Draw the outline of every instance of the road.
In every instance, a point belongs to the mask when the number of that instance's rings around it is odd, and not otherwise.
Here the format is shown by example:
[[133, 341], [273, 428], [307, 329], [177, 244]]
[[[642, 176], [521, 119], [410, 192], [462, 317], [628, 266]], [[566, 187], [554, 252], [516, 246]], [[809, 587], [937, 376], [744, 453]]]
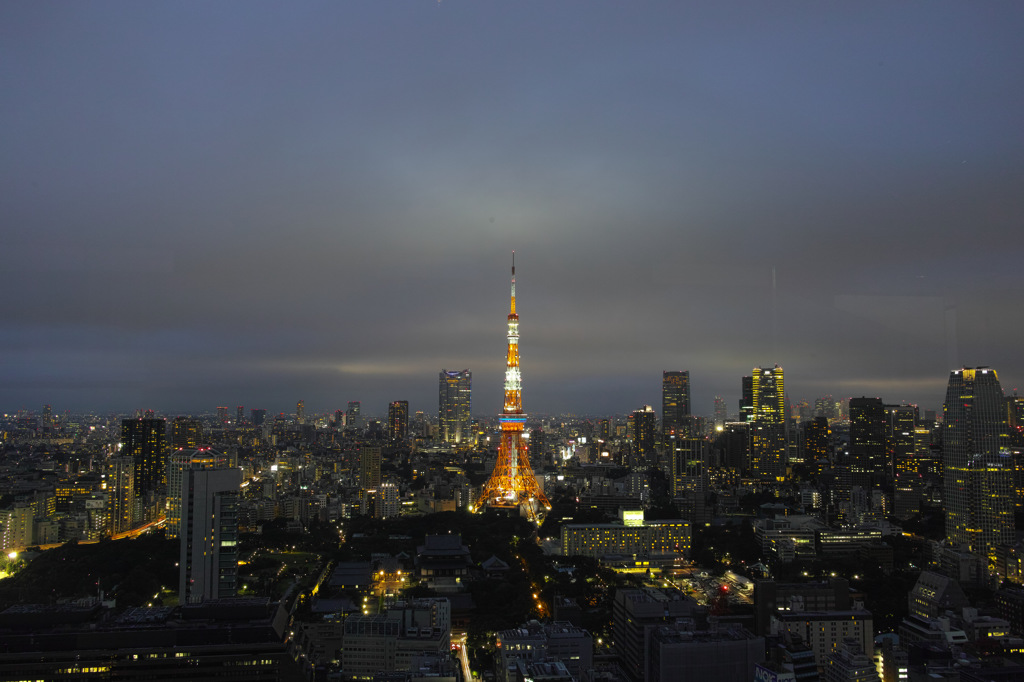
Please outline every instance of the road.
[[[166, 523], [166, 517], [163, 516], [142, 526], [111, 536], [112, 541], [127, 538], [135, 538], [155, 528], [162, 526]], [[37, 547], [41, 550], [46, 550], [60, 547], [66, 544], [66, 542], [55, 543], [42, 545], [30, 545], [33, 547]], [[96, 544], [100, 540], [79, 540], [77, 544]], [[20, 554], [28, 548], [26, 547], [8, 549]]]
[[452, 642], [457, 648], [457, 653], [462, 669], [462, 678], [464, 682], [473, 682], [473, 678], [469, 663], [467, 649], [467, 636], [465, 632], [452, 631]]

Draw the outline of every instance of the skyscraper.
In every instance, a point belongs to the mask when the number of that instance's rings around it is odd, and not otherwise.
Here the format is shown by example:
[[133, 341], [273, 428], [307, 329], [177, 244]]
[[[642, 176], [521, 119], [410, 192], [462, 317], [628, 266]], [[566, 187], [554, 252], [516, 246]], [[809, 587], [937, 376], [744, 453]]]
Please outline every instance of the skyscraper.
[[1007, 418], [1004, 396], [995, 370], [983, 367], [974, 369], [965, 368], [951, 372], [944, 406], [943, 431], [944, 503], [946, 514], [946, 534], [948, 542], [965, 545], [973, 552], [989, 556], [996, 545], [1013, 542], [1014, 536], [1014, 497], [1012, 457], [1003, 449], [1008, 439]]
[[266, 409], [251, 409], [250, 414], [251, 415], [250, 420], [253, 426], [257, 427], [261, 426], [265, 423], [266, 417]]
[[363, 445], [360, 449], [359, 457], [360, 473], [360, 488], [364, 490], [378, 488], [381, 484], [382, 447], [378, 446]]
[[746, 422], [752, 420], [753, 410], [753, 376], [743, 376], [741, 379], [741, 398], [739, 402], [739, 421]]
[[803, 425], [805, 437], [805, 453], [804, 458], [811, 471], [819, 474], [829, 466], [832, 446], [831, 441], [832, 433], [826, 417], [818, 416]]
[[237, 509], [242, 470], [236, 468], [214, 469], [187, 468], [183, 473], [181, 507], [182, 513], [179, 570], [179, 602], [186, 604], [236, 596], [238, 553], [237, 548], [238, 528]]
[[713, 406], [714, 404], [713, 411], [714, 426], [717, 430], [723, 428], [725, 423], [727, 420], [727, 410], [725, 400], [720, 396], [715, 396]]
[[885, 470], [887, 434], [888, 428], [885, 408], [880, 398], [859, 397], [850, 399], [850, 451], [851, 480], [853, 484], [867, 488], [881, 484]]
[[304, 402], [303, 400], [298, 400], [296, 408], [296, 424], [305, 424]]
[[108, 505], [108, 511], [107, 515], [110, 533], [113, 535], [130, 530], [133, 526], [133, 518], [135, 506], [134, 481], [134, 461], [132, 457], [126, 456], [114, 456], [106, 459], [104, 465], [104, 472]]
[[690, 396], [689, 371], [663, 371], [662, 392], [662, 430], [666, 440], [673, 436], [691, 435], [689, 421], [690, 413]]
[[651, 406], [646, 405], [640, 409], [633, 412], [631, 416], [633, 425], [633, 441], [635, 458], [633, 463], [638, 466], [645, 467], [657, 466], [656, 444], [657, 416]]
[[122, 445], [120, 454], [131, 457], [134, 462], [134, 492], [137, 498], [149, 493], [153, 493], [166, 484], [165, 458], [166, 424], [165, 419], [123, 419], [122, 424]]
[[460, 371], [442, 370], [439, 375], [439, 427], [441, 440], [453, 444], [463, 444], [471, 442], [471, 370], [465, 369]]
[[785, 414], [784, 381], [783, 369], [776, 364], [772, 370], [758, 367], [753, 368], [751, 378], [750, 443], [750, 474], [757, 478], [778, 480], [784, 475], [786, 466], [786, 451], [787, 447]]
[[388, 433], [390, 440], [398, 442], [404, 441], [408, 438], [409, 426], [409, 412], [408, 401], [394, 401], [389, 404], [388, 423]]
[[182, 515], [183, 483], [185, 479], [185, 471], [189, 469], [223, 469], [229, 467], [229, 459], [226, 455], [207, 447], [203, 448], [179, 449], [169, 454], [167, 468], [168, 492], [167, 519], [165, 525], [166, 538], [172, 539], [180, 537], [182, 532], [181, 525]]
[[526, 416], [522, 408], [521, 374], [518, 348], [519, 336], [519, 318], [516, 308], [516, 287], [514, 257], [513, 251], [510, 309], [507, 319], [507, 346], [503, 412], [499, 417], [501, 436], [497, 460], [492, 474], [482, 489], [476, 506], [478, 510], [486, 506], [510, 509], [518, 508], [528, 518], [539, 525], [545, 512], [551, 509], [550, 503], [539, 486], [530, 463], [527, 445], [522, 437]]
[[361, 406], [361, 401], [350, 401], [347, 403], [346, 420], [346, 426], [357, 430], [362, 427]]
[[177, 416], [172, 422], [171, 446], [173, 450], [182, 449], [195, 449], [199, 447], [202, 436], [202, 424], [198, 419], [182, 416]]

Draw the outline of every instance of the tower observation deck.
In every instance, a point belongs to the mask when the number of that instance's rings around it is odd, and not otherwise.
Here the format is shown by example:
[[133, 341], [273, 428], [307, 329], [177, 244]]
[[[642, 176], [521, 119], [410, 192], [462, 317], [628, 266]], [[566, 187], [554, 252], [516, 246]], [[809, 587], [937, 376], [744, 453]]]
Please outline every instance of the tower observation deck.
[[539, 525], [551, 505], [538, 484], [529, 461], [527, 445], [523, 438], [526, 416], [522, 409], [521, 380], [518, 346], [519, 335], [516, 302], [514, 253], [513, 251], [510, 311], [508, 315], [507, 348], [507, 362], [504, 389], [504, 407], [500, 418], [501, 438], [496, 465], [491, 476], [482, 489], [475, 506], [477, 512], [486, 507], [512, 509], [519, 508], [530, 521]]

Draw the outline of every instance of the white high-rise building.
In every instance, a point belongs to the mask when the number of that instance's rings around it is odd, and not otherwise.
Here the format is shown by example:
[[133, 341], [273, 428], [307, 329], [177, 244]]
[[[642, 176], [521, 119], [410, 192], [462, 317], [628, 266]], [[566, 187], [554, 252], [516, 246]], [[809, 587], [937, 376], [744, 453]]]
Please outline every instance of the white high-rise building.
[[181, 490], [181, 514], [179, 599], [182, 604], [229, 597], [236, 595], [237, 578], [238, 498], [243, 473], [237, 468], [212, 469], [188, 468], [183, 471]]

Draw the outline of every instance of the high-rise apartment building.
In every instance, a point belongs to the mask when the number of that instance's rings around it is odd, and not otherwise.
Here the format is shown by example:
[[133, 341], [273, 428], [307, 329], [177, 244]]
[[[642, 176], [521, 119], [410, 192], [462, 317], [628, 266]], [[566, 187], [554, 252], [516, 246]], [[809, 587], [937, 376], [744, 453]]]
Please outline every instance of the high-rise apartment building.
[[217, 410], [218, 422], [223, 425], [227, 424], [229, 420], [228, 413], [228, 406], [219, 406], [215, 409]]
[[166, 485], [165, 455], [166, 431], [166, 421], [162, 419], [123, 419], [122, 424], [122, 443], [120, 454], [131, 457], [134, 462], [134, 492], [137, 498], [154, 492]]
[[633, 427], [634, 463], [639, 466], [648, 467], [657, 465], [657, 454], [656, 450], [657, 438], [657, 416], [651, 406], [645, 405], [640, 409], [633, 412], [631, 416]]
[[1014, 496], [1012, 459], [1004, 448], [1008, 439], [1007, 416], [1004, 396], [995, 370], [983, 367], [974, 369], [965, 368], [951, 372], [944, 406], [943, 428], [944, 504], [946, 515], [946, 534], [948, 542], [965, 545], [974, 553], [991, 554], [996, 545], [1013, 542], [1014, 536]]
[[364, 490], [378, 488], [381, 484], [382, 447], [378, 446], [363, 445], [360, 449], [359, 459], [360, 473], [360, 488]]
[[236, 426], [241, 426], [244, 422], [244, 406], [238, 405], [236, 408]]
[[750, 474], [756, 478], [777, 480], [784, 476], [786, 465], [787, 440], [786, 435], [786, 417], [783, 369], [776, 364], [772, 369], [753, 367], [751, 378], [750, 445]]
[[132, 529], [134, 518], [135, 499], [134, 486], [134, 461], [132, 457], [122, 456], [109, 457], [105, 462], [104, 471], [107, 499], [107, 516], [110, 534], [115, 535]]
[[172, 450], [185, 449], [195, 449], [199, 447], [202, 437], [202, 424], [198, 419], [182, 416], [173, 418], [172, 425], [171, 444]]
[[394, 401], [389, 404], [388, 421], [388, 434], [391, 441], [396, 442], [402, 442], [407, 440], [409, 431], [409, 410], [408, 401]]
[[238, 549], [238, 498], [241, 482], [241, 470], [236, 468], [216, 469], [189, 468], [183, 471], [181, 506], [182, 511], [179, 570], [179, 600], [182, 605], [235, 596], [237, 585]]
[[466, 369], [459, 371], [442, 370], [439, 375], [439, 428], [441, 440], [453, 444], [469, 444], [472, 438], [471, 431], [471, 370]]
[[689, 428], [690, 406], [690, 384], [688, 371], [663, 371], [662, 392], [662, 430], [666, 440], [674, 436], [679, 437], [692, 435]]
[[299, 399], [296, 406], [296, 424], [304, 424], [305, 420], [304, 401]]

